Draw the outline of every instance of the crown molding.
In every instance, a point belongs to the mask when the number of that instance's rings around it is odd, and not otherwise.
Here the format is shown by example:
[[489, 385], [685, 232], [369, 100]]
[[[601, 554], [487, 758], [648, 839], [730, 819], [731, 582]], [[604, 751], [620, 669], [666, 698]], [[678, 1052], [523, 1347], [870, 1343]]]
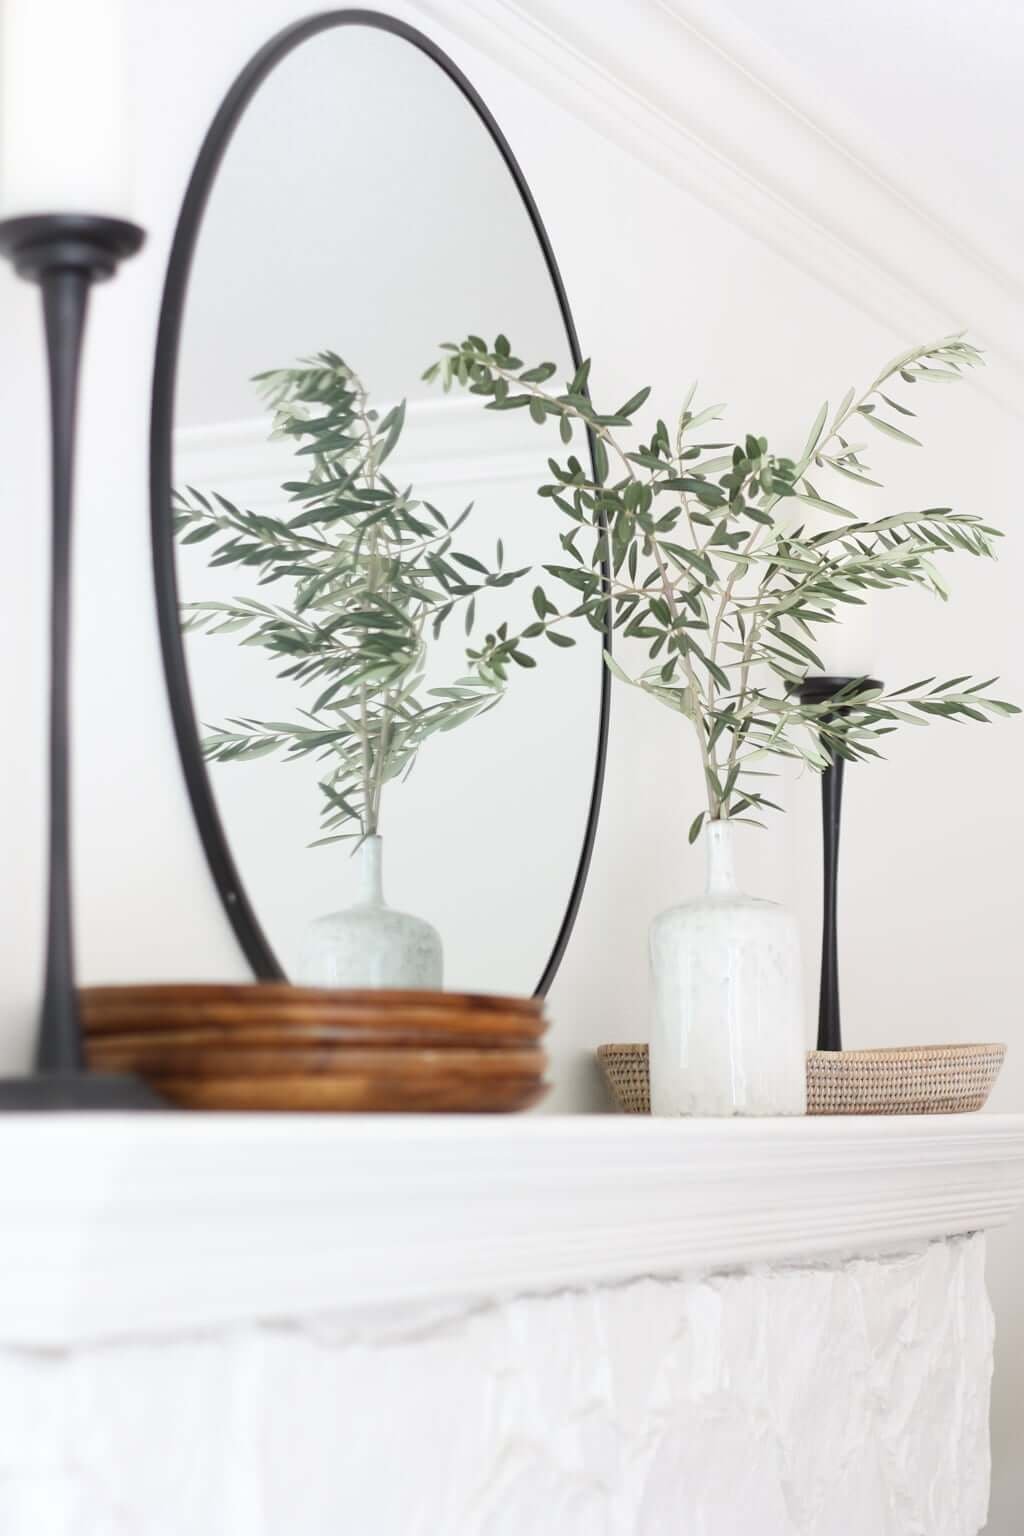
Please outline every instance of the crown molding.
[[608, 1283], [644, 1275], [676, 1275], [903, 1251], [923, 1242], [986, 1229], [1006, 1222], [1024, 1197], [1024, 1115], [994, 1115], [662, 1120], [622, 1116], [250, 1116], [157, 1114], [152, 1116], [10, 1117], [0, 1123], [0, 1159], [18, 1173], [0, 1191], [7, 1260], [0, 1270], [0, 1343], [43, 1347], [409, 1302], [471, 1300]]
[[[514, 481], [539, 482], [550, 447], [546, 434], [524, 413], [485, 414], [477, 398], [456, 397], [408, 402], [401, 442], [387, 466], [394, 481], [420, 488]], [[271, 416], [256, 416], [177, 428], [174, 437], [175, 483], [217, 490], [255, 509], [265, 509], [287, 501], [278, 487], [296, 476], [295, 448], [288, 440], [270, 439]]]
[[869, 159], [869, 150], [823, 108], [819, 93], [706, 0], [630, 0], [629, 6], [562, 0], [416, 0], [416, 10], [515, 74], [624, 149], [900, 335], [936, 336], [968, 327], [989, 355], [990, 368], [977, 386], [1016, 413], [1024, 401], [1024, 286], [998, 256], [932, 211]]

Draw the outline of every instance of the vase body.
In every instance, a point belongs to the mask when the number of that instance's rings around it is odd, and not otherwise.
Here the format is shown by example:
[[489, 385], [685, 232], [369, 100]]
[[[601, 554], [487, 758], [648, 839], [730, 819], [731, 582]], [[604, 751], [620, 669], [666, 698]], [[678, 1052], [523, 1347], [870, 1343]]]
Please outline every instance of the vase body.
[[662, 912], [651, 925], [650, 940], [654, 1009], [650, 1048], [651, 1113], [666, 1116], [796, 1115], [806, 1113], [806, 1066], [799, 937], [795, 916], [776, 904], [747, 896], [737, 890], [733, 865], [733, 828], [726, 820], [707, 824], [708, 881], [705, 896]]
[[391, 909], [384, 901], [382, 871], [382, 839], [374, 835], [364, 839], [354, 855], [359, 864], [360, 895], [355, 903], [346, 909], [317, 918], [308, 927], [299, 975], [303, 984], [330, 987], [440, 990], [443, 978], [442, 944], [438, 933], [426, 920]]

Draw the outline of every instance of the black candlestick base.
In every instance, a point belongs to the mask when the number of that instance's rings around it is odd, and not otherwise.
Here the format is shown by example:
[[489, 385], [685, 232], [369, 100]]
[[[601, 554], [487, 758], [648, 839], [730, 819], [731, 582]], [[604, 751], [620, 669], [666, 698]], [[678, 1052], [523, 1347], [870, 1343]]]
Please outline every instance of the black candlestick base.
[[50, 386], [52, 511], [49, 733], [49, 863], [45, 981], [35, 1057], [36, 1077], [0, 1081], [0, 1110], [157, 1108], [162, 1102], [136, 1078], [91, 1077], [86, 1071], [74, 976], [71, 899], [69, 765], [69, 661], [73, 472], [79, 361], [91, 284], [112, 277], [120, 262], [140, 250], [145, 232], [130, 222], [98, 215], [53, 213], [24, 216], [0, 222], [0, 253], [9, 257], [17, 273], [41, 286]]
[[162, 1099], [139, 1078], [125, 1074], [108, 1074], [83, 1071], [67, 1074], [50, 1072], [22, 1078], [0, 1079], [0, 1113], [35, 1112], [109, 1112], [171, 1110], [172, 1106]]
[[[842, 1045], [839, 993], [838, 935], [837, 930], [838, 863], [844, 768], [844, 758], [830, 753], [831, 763], [822, 773], [822, 806], [824, 893], [817, 1049], [821, 1051], [841, 1051]], [[860, 683], [855, 692], [851, 689], [848, 702], [855, 702], [856, 694], [882, 687], [877, 680], [865, 677], [808, 676], [799, 689], [800, 701], [807, 704], [822, 704], [834, 698], [844, 689]], [[846, 701], [836, 707], [840, 714], [846, 706]]]

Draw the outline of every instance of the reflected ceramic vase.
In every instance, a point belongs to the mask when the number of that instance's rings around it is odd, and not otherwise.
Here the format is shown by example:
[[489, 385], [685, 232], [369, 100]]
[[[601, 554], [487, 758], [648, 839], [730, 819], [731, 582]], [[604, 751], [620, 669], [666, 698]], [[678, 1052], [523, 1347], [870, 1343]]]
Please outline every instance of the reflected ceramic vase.
[[650, 947], [654, 987], [654, 1015], [650, 1045], [651, 1110], [657, 1116], [799, 1115], [806, 1112], [806, 1072], [799, 937], [795, 917], [778, 905], [741, 894], [736, 885], [733, 855], [733, 827], [725, 820], [706, 824], [708, 875], [705, 896], [660, 913], [651, 926]]
[[374, 836], [366, 837], [354, 855], [359, 867], [359, 897], [351, 907], [313, 920], [307, 931], [299, 977], [307, 985], [344, 988], [370, 988], [438, 990], [442, 987], [443, 961], [441, 940], [436, 930], [423, 919], [391, 909], [384, 900], [382, 877], [382, 838]]

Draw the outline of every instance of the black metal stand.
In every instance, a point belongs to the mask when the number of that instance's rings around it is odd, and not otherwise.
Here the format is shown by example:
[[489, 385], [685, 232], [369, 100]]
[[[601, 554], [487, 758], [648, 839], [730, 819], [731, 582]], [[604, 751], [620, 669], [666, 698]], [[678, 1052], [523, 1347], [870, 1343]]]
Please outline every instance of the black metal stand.
[[52, 521], [49, 737], [49, 873], [45, 979], [33, 1077], [0, 1081], [0, 1110], [142, 1109], [167, 1107], [140, 1080], [129, 1076], [92, 1075], [86, 1072], [74, 974], [71, 898], [69, 766], [69, 665], [72, 492], [78, 382], [82, 338], [91, 284], [112, 277], [120, 261], [140, 250], [145, 233], [132, 223], [106, 217], [77, 214], [45, 214], [0, 221], [0, 252], [9, 258], [18, 274], [41, 285], [48, 360], [51, 418]]
[[[824, 889], [817, 1050], [822, 1051], [840, 1051], [842, 1047], [840, 1010], [837, 917], [838, 891], [838, 866], [844, 769], [844, 758], [831, 754], [831, 763], [822, 773], [823, 882]], [[852, 684], [861, 681], [855, 677], [809, 676], [800, 688], [801, 702], [815, 704], [824, 703]], [[864, 678], [864, 690], [880, 686], [875, 680]]]

